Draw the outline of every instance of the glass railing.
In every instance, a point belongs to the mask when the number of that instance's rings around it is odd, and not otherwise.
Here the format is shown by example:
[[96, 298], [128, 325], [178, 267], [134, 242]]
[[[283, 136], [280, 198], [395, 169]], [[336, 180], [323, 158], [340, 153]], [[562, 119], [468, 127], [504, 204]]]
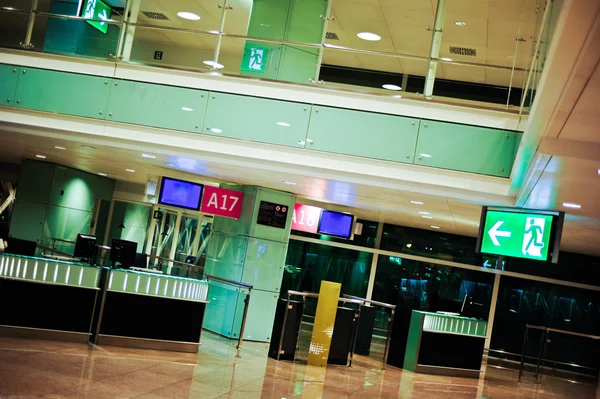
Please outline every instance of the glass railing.
[[440, 0], [436, 2], [410, 2], [355, 0], [307, 0], [303, 1], [199, 0], [182, 4], [178, 2], [158, 2], [151, 0], [84, 0], [70, 2], [34, 0], [0, 0], [0, 46], [41, 52], [112, 60], [122, 62], [308, 85], [331, 90], [367, 93], [394, 101], [400, 98], [449, 103], [527, 113], [534, 98], [562, 2], [545, 0], [500, 2], [466, 2], [462, 0]]

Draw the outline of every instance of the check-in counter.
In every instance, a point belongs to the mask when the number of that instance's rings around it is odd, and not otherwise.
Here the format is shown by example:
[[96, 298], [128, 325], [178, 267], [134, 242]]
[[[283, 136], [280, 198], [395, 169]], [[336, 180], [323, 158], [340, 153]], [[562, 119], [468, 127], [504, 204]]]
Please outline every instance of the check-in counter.
[[464, 317], [413, 310], [411, 317], [403, 369], [416, 372], [454, 376], [479, 377], [481, 369], [487, 328], [487, 321]]
[[0, 334], [82, 342], [88, 342], [92, 333], [93, 316], [95, 307], [101, 296], [99, 283], [102, 269], [84, 264], [41, 258], [20, 256], [0, 253], [0, 316]]
[[209, 285], [207, 281], [139, 271], [116, 269], [104, 269], [101, 277], [103, 289], [102, 300], [97, 324], [95, 328], [94, 342], [100, 345], [115, 345], [164, 350], [191, 352], [197, 352], [199, 345]]
[[65, 340], [76, 342], [93, 342], [99, 345], [114, 345], [191, 352], [198, 351], [209, 286], [208, 281], [147, 272], [91, 266], [87, 264], [70, 262], [55, 259], [30, 257], [0, 253], [0, 334], [44, 339]]

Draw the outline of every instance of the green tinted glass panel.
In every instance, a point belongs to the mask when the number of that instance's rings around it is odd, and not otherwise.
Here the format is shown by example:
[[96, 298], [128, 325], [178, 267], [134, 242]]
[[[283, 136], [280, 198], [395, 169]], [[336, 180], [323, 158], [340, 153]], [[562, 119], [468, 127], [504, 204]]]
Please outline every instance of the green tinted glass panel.
[[16, 93], [17, 107], [77, 116], [104, 119], [109, 92], [111, 79], [99, 77], [53, 71], [37, 69], [22, 68]]
[[[82, 7], [81, 16], [86, 19], [100, 20], [105, 21], [109, 20], [111, 16], [111, 8], [106, 4], [100, 0], [85, 0]], [[108, 29], [108, 23], [99, 21], [86, 21], [86, 22], [100, 31], [106, 34]]]
[[418, 119], [335, 108], [318, 106], [313, 106], [306, 148], [310, 149], [384, 160], [412, 163], [416, 143], [418, 128]]
[[204, 133], [216, 136], [234, 138], [244, 140], [296, 147], [304, 147], [310, 112], [310, 104], [305, 104], [265, 99], [218, 93], [212, 93], [207, 108], [206, 121], [204, 127]]
[[285, 260], [287, 252], [287, 243], [251, 238], [248, 243], [248, 247], [242, 277], [242, 281], [253, 285], [254, 289], [269, 291], [279, 291], [282, 279]]
[[244, 288], [242, 291], [239, 287], [214, 281], [210, 283], [210, 291], [208, 295], [209, 304], [207, 306], [203, 327], [209, 330], [230, 338], [238, 338], [243, 313], [244, 301], [247, 292]]
[[120, 122], [177, 130], [200, 133], [205, 114], [208, 92], [199, 90], [129, 81], [114, 81], [110, 94], [107, 119]]
[[464, 335], [480, 337], [485, 337], [487, 330], [487, 323], [486, 321], [463, 317], [448, 315], [433, 313], [425, 313], [425, 317], [423, 325], [423, 331], [439, 332], [446, 333], [451, 333], [459, 335]]
[[58, 250], [68, 253], [73, 253], [74, 247], [72, 243], [59, 242], [54, 239], [72, 241], [76, 241], [78, 233], [89, 233], [92, 217], [92, 212], [50, 205], [48, 205], [43, 229], [41, 242], [47, 245], [52, 245]]
[[502, 177], [509, 177], [513, 163], [515, 139], [515, 132], [442, 122], [422, 120], [420, 127], [415, 157], [415, 164]]
[[244, 334], [244, 339], [269, 343], [273, 327], [277, 302], [279, 295], [280, 294], [266, 291], [252, 290]]
[[31, 241], [39, 242], [41, 238], [45, 216], [47, 208], [46, 204], [41, 203], [17, 200], [14, 205], [9, 233], [10, 237]]
[[14, 96], [17, 84], [20, 68], [15, 66], [0, 64], [0, 104], [5, 105], [12, 105], [14, 102]]
[[498, 255], [546, 261], [548, 257], [553, 216], [541, 214], [497, 211], [487, 211], [482, 237], [481, 252]]
[[206, 301], [209, 284], [207, 281], [149, 273], [133, 271], [127, 271], [118, 270], [110, 272], [108, 283], [108, 290], [119, 292], [185, 300], [194, 301]]

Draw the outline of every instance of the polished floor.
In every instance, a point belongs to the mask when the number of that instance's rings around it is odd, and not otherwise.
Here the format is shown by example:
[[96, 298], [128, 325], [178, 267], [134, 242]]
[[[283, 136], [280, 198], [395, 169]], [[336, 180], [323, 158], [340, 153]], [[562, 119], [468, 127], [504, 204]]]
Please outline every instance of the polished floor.
[[427, 399], [482, 398], [596, 398], [596, 385], [546, 377], [540, 385], [533, 384], [533, 375], [527, 375], [524, 383], [516, 383], [516, 371], [489, 367], [480, 380], [415, 374], [390, 367], [382, 371], [375, 359], [357, 358], [353, 367], [330, 366], [326, 370], [288, 362], [278, 362], [266, 357], [267, 345], [245, 342], [241, 358], [236, 358], [234, 345], [216, 336], [204, 334], [199, 354], [191, 354], [112, 347], [97, 347], [81, 344], [0, 337], [0, 398], [203, 398], [311, 398], [423, 398]]

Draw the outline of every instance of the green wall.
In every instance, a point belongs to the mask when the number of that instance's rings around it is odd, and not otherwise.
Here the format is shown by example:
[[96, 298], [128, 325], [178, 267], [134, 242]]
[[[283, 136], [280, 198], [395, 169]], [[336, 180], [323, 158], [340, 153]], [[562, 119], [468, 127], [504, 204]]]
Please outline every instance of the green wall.
[[[142, 254], [145, 244], [151, 210], [151, 206], [140, 204], [117, 201], [114, 202], [113, 212], [110, 227], [110, 231], [107, 246], [112, 238], [119, 238], [130, 241], [137, 242], [138, 246], [137, 252]], [[99, 238], [104, 239], [103, 236]]]
[[[106, 178], [51, 163], [29, 160], [23, 160], [21, 167], [21, 171], [17, 187], [16, 199], [10, 225], [9, 236], [37, 242], [42, 245], [52, 245], [52, 238], [74, 241], [79, 233], [89, 233], [94, 210], [98, 199], [111, 200], [114, 189], [114, 181]], [[59, 244], [56, 249], [72, 252], [73, 246], [68, 244]]]

